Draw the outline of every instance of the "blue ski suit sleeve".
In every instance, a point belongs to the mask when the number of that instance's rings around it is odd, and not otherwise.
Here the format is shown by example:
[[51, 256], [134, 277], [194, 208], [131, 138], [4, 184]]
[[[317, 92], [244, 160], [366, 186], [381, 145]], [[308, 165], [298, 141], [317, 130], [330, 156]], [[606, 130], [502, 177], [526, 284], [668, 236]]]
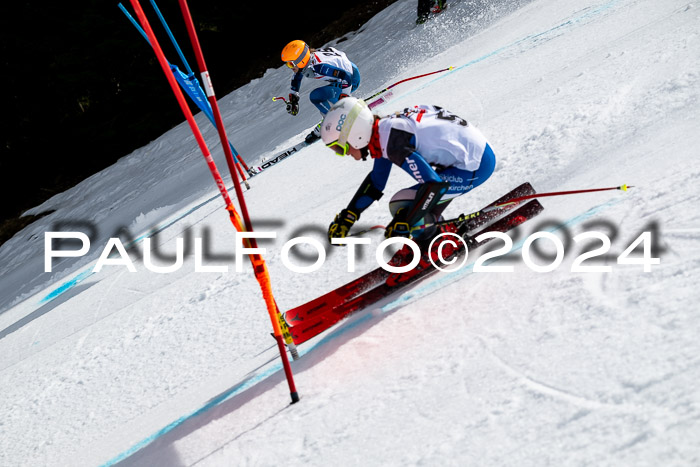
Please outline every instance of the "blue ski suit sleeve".
[[[372, 171], [370, 173], [370, 178], [374, 187], [381, 192], [385, 187], [391, 170], [392, 164], [388, 159], [375, 159]], [[363, 195], [356, 199], [353, 206], [349, 209], [357, 213], [361, 213], [375, 201], [375, 199], [367, 195]]]
[[300, 71], [296, 73], [295, 73], [292, 79], [291, 84], [291, 90], [298, 93], [300, 90], [301, 83], [303, 75], [304, 74]]

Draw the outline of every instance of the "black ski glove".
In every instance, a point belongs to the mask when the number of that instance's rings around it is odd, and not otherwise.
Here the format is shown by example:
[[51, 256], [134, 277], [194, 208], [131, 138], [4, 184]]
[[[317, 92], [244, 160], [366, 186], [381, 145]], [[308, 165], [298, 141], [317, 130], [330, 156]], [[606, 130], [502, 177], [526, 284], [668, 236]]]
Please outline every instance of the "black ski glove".
[[337, 214], [333, 222], [329, 225], [328, 234], [329, 242], [333, 238], [345, 238], [348, 234], [351, 227], [359, 218], [359, 216], [353, 212], [346, 209], [344, 209], [338, 214]]
[[293, 93], [289, 93], [289, 99], [287, 103], [286, 108], [287, 112], [292, 115], [295, 116], [298, 114], [299, 110], [299, 96]]

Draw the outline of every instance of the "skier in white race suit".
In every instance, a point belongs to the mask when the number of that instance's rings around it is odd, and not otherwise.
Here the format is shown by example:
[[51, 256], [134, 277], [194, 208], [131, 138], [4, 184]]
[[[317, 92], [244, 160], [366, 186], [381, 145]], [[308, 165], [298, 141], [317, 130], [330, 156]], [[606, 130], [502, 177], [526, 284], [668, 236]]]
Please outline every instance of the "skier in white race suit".
[[364, 210], [382, 197], [392, 166], [396, 165], [413, 177], [418, 183], [396, 193], [388, 203], [392, 218], [385, 230], [385, 238], [400, 236], [413, 239], [420, 245], [441, 232], [437, 226], [422, 228], [440, 220], [441, 214], [452, 200], [483, 184], [494, 172], [496, 160], [492, 149], [482, 132], [462, 118], [440, 107], [432, 105], [418, 105], [385, 117], [375, 116], [364, 101], [349, 96], [335, 104], [326, 115], [321, 126], [321, 137], [324, 143], [338, 155], [349, 155], [357, 160], [373, 159], [373, 167], [346, 208], [336, 215], [328, 230], [328, 238], [345, 238]]

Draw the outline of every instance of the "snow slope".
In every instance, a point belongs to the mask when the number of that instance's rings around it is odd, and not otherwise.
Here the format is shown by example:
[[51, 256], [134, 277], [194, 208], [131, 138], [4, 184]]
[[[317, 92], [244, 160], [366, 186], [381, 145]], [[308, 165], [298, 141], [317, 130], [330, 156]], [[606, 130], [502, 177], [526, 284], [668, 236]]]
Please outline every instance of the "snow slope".
[[[514, 273], [473, 272], [472, 267], [436, 277], [353, 317], [299, 348], [303, 357], [291, 364], [302, 400], [292, 406], [259, 287], [246, 261], [242, 272], [235, 272], [233, 229], [188, 126], [183, 124], [31, 212], [57, 210], [24, 229], [0, 249], [0, 465], [392, 465], [698, 465], [700, 429], [700, 322], [697, 318], [700, 220], [698, 213], [700, 56], [698, 5], [679, 0], [536, 0], [513, 6], [451, 0], [450, 9], [422, 27], [414, 27], [415, 2], [398, 1], [337, 45], [357, 63], [364, 79], [358, 95], [368, 95], [401, 79], [454, 65], [454, 70], [395, 87], [395, 98], [376, 110], [383, 114], [422, 102], [440, 105], [471, 121], [489, 137], [499, 161], [489, 182], [451, 204], [449, 213], [471, 212], [527, 180], [540, 192], [633, 184], [631, 191], [541, 198], [545, 212], [519, 232], [515, 253], [492, 264], [513, 266]], [[303, 234], [323, 241], [328, 223], [345, 206], [370, 167], [313, 145], [252, 180], [245, 197], [256, 230], [276, 232], [276, 239], [262, 241], [278, 305], [287, 310], [375, 267], [373, 250], [383, 238], [376, 232], [353, 273], [348, 271], [344, 249], [332, 249], [321, 269], [308, 275], [291, 272], [281, 261], [282, 244]], [[301, 115], [292, 119], [269, 97], [286, 94], [290, 71], [283, 66], [220, 99], [229, 138], [250, 164], [298, 142], [319, 117], [307, 99], [313, 84], [304, 84]], [[178, 271], [162, 275], [148, 270], [141, 259], [148, 231], [158, 231], [152, 241], [166, 255], [174, 254], [177, 240], [207, 239], [207, 266], [228, 266], [228, 272], [196, 272], [191, 251]], [[561, 266], [540, 274], [524, 263], [519, 249], [527, 234], [551, 230], [569, 246]], [[52, 273], [44, 273], [44, 232], [60, 229], [91, 233], [91, 250], [85, 257], [55, 259]], [[575, 244], [573, 235], [601, 230], [612, 240], [607, 257], [583, 264], [610, 267], [610, 272], [571, 272], [573, 260], [601, 243]], [[652, 253], [661, 260], [646, 273], [640, 265], [616, 264], [616, 257], [644, 231], [654, 232]], [[115, 265], [92, 271], [109, 237], [137, 240], [130, 254], [137, 272]], [[382, 201], [364, 212], [359, 227], [387, 222], [387, 197], [412, 181], [395, 170]], [[227, 169], [216, 133], [203, 115], [196, 116], [222, 173]]]

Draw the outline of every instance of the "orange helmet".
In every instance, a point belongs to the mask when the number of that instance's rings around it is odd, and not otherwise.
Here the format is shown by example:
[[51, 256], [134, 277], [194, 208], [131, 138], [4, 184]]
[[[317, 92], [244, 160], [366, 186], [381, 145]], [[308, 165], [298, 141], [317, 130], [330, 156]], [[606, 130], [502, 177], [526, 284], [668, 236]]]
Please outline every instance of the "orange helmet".
[[282, 60], [286, 63], [288, 67], [292, 68], [296, 66], [299, 68], [303, 68], [308, 64], [311, 54], [308, 46], [304, 41], [298, 40], [294, 40], [286, 45], [282, 51], [281, 56]]

